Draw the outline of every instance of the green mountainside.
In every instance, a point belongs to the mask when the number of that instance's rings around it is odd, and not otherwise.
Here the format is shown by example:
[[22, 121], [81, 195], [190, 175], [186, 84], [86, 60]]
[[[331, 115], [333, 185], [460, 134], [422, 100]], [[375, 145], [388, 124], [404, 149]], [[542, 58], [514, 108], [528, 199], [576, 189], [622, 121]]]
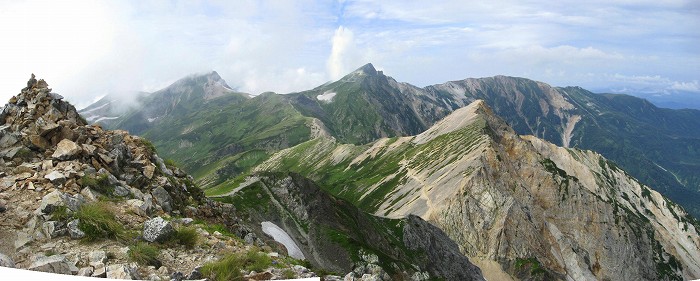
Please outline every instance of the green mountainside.
[[401, 218], [411, 215], [419, 216], [442, 229], [468, 257], [498, 262], [505, 272], [518, 278], [592, 280], [640, 280], [697, 278], [700, 273], [700, 245], [697, 222], [681, 208], [636, 180], [599, 154], [589, 151], [560, 147], [531, 136], [520, 137], [481, 100], [456, 111], [426, 131], [414, 137], [389, 138], [358, 146], [339, 143], [333, 139], [321, 137], [279, 152], [257, 167], [255, 171], [294, 171], [316, 180], [321, 187], [371, 213], [392, 218]]
[[[420, 133], [451, 112], [481, 98], [519, 134], [537, 136], [558, 145], [593, 150], [614, 161], [633, 176], [685, 207], [692, 214], [700, 218], [700, 140], [700, 111], [661, 109], [642, 99], [623, 95], [595, 94], [578, 87], [559, 88], [527, 79], [502, 76], [454, 81], [422, 88], [398, 82], [367, 64], [339, 80], [325, 84], [308, 91], [283, 95], [268, 93], [251, 98], [223, 87], [215, 98], [205, 99], [208, 90], [224, 81], [216, 75], [186, 78], [163, 90], [149, 95], [150, 100], [144, 99], [142, 109], [134, 110], [110, 121], [109, 129], [118, 128], [149, 137], [165, 156], [179, 163], [206, 187], [218, 187], [242, 180], [240, 175], [276, 151], [306, 141], [319, 134], [331, 136], [341, 143], [365, 144], [380, 138], [414, 135]], [[168, 93], [177, 98], [167, 98]]]

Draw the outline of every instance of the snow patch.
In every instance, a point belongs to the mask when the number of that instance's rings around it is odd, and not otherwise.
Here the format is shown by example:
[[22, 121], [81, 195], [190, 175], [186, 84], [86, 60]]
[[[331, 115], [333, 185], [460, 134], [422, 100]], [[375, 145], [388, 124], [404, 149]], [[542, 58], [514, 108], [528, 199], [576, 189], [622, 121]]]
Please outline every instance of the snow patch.
[[336, 94], [335, 92], [327, 92], [321, 95], [317, 95], [316, 99], [317, 98], [320, 101], [332, 102], [332, 101]]
[[[95, 120], [91, 122], [95, 123], [105, 120], [112, 120], [120, 118], [118, 117], [100, 117]], [[92, 120], [87, 120], [90, 121]]]
[[85, 114], [90, 113], [94, 111], [99, 110], [111, 104], [111, 101], [110, 101], [106, 103], [97, 107], [84, 111], [80, 112], [81, 114]]
[[287, 249], [288, 253], [292, 258], [304, 260], [305, 258], [301, 250], [288, 234], [282, 229], [273, 223], [269, 221], [265, 221], [261, 223], [262, 229], [264, 233], [270, 236], [276, 241], [284, 245]]

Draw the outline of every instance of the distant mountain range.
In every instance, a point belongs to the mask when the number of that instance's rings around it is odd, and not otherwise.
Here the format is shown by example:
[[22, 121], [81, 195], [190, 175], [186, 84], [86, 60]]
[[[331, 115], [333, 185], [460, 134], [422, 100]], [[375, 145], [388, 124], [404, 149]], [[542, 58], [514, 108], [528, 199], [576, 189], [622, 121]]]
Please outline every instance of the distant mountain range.
[[442, 118], [477, 99], [482, 99], [519, 134], [537, 136], [558, 145], [593, 150], [614, 161], [633, 176], [680, 204], [698, 218], [700, 213], [700, 111], [661, 109], [642, 99], [625, 95], [595, 94], [578, 87], [559, 88], [527, 79], [502, 76], [454, 81], [422, 88], [397, 81], [367, 64], [337, 81], [324, 84], [311, 90], [283, 95], [266, 93], [254, 97], [231, 90], [216, 72], [183, 78], [167, 88], [151, 94], [143, 94], [133, 108], [119, 111], [104, 105], [110, 101], [109, 96], [82, 110], [88, 121], [98, 121], [107, 127], [125, 129], [153, 140], [161, 153], [181, 164], [207, 187], [227, 184], [280, 149], [297, 145], [320, 134], [329, 135], [344, 143], [363, 144], [385, 137], [414, 135], [422, 132]]
[[[367, 259], [357, 249], [368, 249], [382, 256], [386, 272], [429, 272], [431, 276], [454, 277], [461, 271], [435, 264], [463, 264], [470, 269], [466, 277], [481, 278], [470, 262], [480, 267], [485, 279], [562, 280], [680, 280], [700, 277], [700, 225], [689, 213], [700, 216], [700, 111], [661, 109], [643, 99], [625, 95], [595, 94], [578, 87], [559, 88], [528, 79], [502, 76], [454, 81], [422, 88], [397, 81], [368, 64], [338, 80], [307, 91], [287, 94], [265, 93], [254, 97], [231, 90], [216, 72], [183, 78], [165, 89], [140, 96], [134, 106], [118, 108], [109, 96], [82, 111], [88, 119], [114, 129], [124, 129], [152, 140], [161, 154], [180, 164], [193, 175], [209, 197], [233, 204], [249, 221], [275, 221], [298, 242], [316, 265], [335, 270], [368, 269]], [[470, 260], [463, 259], [454, 251], [455, 247]]]

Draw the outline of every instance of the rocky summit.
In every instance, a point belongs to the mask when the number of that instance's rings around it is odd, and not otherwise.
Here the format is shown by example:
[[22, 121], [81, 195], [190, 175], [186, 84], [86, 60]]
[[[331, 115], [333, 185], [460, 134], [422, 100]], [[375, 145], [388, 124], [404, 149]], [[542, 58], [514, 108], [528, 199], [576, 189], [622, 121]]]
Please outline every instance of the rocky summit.
[[[247, 234], [245, 226], [239, 225], [232, 206], [206, 199], [201, 190], [193, 184], [192, 177], [158, 156], [153, 146], [146, 140], [123, 131], [109, 131], [87, 123], [63, 97], [52, 92], [45, 80], [38, 80], [32, 75], [25, 88], [4, 107], [0, 116], [0, 266], [63, 274], [124, 279], [174, 280], [212, 278], [223, 279], [240, 277], [244, 279], [310, 277], [316, 274], [301, 266], [294, 266], [261, 240], [254, 246], [245, 244], [242, 238]], [[250, 266], [250, 260], [257, 260], [256, 267]]]

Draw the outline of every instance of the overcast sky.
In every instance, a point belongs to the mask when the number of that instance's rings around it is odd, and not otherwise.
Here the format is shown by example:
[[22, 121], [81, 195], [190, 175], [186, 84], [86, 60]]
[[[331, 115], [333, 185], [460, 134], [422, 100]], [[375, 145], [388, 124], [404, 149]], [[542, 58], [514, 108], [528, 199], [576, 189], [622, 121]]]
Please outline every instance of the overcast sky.
[[87, 105], [96, 97], [109, 93], [123, 94], [135, 91], [155, 91], [186, 75], [216, 70], [233, 88], [254, 94], [269, 91], [285, 93], [307, 89], [337, 78], [369, 62], [397, 80], [423, 86], [472, 77], [482, 77], [502, 74], [530, 78], [558, 86], [577, 85], [594, 91], [672, 94], [678, 91], [700, 93], [700, 0], [553, 1], [549, 0], [462, 1], [279, 1], [20, 1], [0, 0], [0, 99], [3, 103], [23, 88], [31, 73], [45, 79], [53, 89], [78, 106]]

